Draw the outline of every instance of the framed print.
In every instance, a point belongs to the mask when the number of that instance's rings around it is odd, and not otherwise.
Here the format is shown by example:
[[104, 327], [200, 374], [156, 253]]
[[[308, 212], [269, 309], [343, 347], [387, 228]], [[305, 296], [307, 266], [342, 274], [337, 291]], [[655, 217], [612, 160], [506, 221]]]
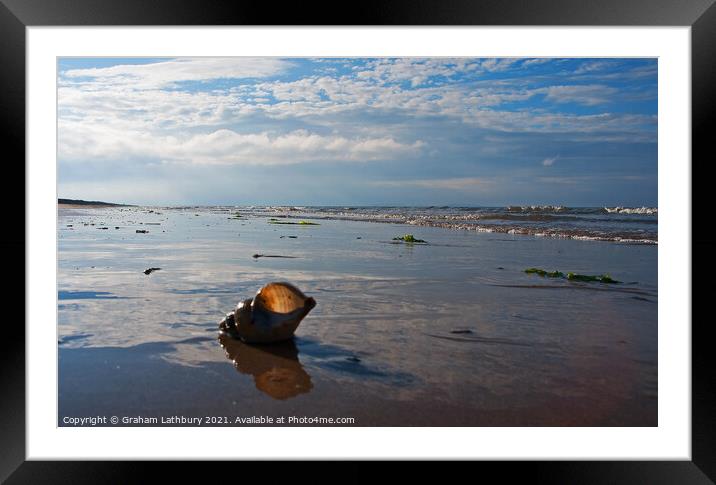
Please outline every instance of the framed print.
[[[716, 11], [710, 1], [648, 5], [623, 1], [601, 6], [539, 2], [517, 9], [466, 3], [364, 4], [349, 22], [286, 10], [276, 16], [261, 6], [135, 5], [3, 1], [5, 142], [26, 161], [22, 175], [26, 182], [25, 231], [7, 231], [7, 252], [26, 249], [25, 328], [12, 327], [6, 345], [3, 476], [11, 482], [42, 481], [51, 470], [81, 470], [65, 460], [263, 460], [270, 459], [531, 460], [523, 469], [549, 473], [553, 481], [580, 480], [708, 483], [713, 476], [713, 364], [702, 322], [692, 316], [695, 276], [709, 274], [709, 265], [692, 273], [692, 257], [711, 248], [695, 217], [708, 203], [692, 196], [693, 160], [705, 154], [706, 126], [714, 111], [712, 54]], [[138, 470], [115, 463], [95, 471], [133, 479]], [[248, 446], [234, 449], [237, 433]]]

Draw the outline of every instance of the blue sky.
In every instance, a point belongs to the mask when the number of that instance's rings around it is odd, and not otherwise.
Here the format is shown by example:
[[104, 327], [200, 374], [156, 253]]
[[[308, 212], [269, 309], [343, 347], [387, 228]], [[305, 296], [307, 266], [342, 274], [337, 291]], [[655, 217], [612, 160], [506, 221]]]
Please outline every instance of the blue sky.
[[430, 205], [480, 205], [549, 204], [576, 206], [657, 206], [657, 59], [421, 58], [61, 58], [58, 63], [58, 196], [141, 204]]

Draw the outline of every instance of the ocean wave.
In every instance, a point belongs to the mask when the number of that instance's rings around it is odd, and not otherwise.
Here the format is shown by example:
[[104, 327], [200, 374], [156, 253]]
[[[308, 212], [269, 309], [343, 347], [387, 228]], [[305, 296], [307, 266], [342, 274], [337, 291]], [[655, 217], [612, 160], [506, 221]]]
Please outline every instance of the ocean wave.
[[562, 212], [568, 209], [562, 206], [544, 205], [532, 205], [530, 206], [509, 206], [505, 209], [510, 212]]
[[498, 213], [484, 213], [475, 218], [477, 220], [506, 220], [527, 221], [542, 222], [574, 219], [574, 216], [567, 216], [542, 213], [520, 213], [516, 214], [510, 213], [506, 213], [502, 214]]
[[300, 211], [298, 207], [284, 206], [275, 206], [250, 212], [258, 216], [270, 215], [277, 217], [356, 221], [401, 224], [490, 233], [516, 234], [537, 237], [548, 237], [639, 244], [657, 244], [658, 238], [656, 209], [646, 207], [638, 208], [604, 208], [600, 207], [572, 208], [557, 206], [514, 206], [510, 209], [491, 207], [474, 208], [448, 207], [305, 207]]
[[413, 225], [459, 230], [465, 230], [490, 233], [502, 233], [506, 234], [567, 239], [615, 242], [635, 244], [658, 244], [658, 239], [656, 234], [622, 231], [624, 232], [605, 233], [598, 231], [571, 229], [544, 228], [513, 226], [488, 226], [476, 224], [444, 223], [446, 222], [412, 220], [406, 223]]
[[641, 207], [635, 208], [617, 206], [612, 208], [604, 207], [604, 211], [610, 214], [630, 214], [653, 215], [658, 214], [658, 208], [645, 207]]
[[611, 214], [658, 215], [658, 208], [652, 207], [625, 207], [621, 206], [611, 207], [573, 207], [546, 205], [533, 205], [531, 206], [509, 206], [504, 209], [508, 213], [545, 213], [576, 214], [582, 215], [591, 214]]

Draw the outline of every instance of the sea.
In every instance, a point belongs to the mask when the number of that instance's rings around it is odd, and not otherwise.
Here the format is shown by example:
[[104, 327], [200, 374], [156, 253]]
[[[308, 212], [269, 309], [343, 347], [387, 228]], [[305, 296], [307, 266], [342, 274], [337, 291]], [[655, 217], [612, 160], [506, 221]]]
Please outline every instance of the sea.
[[256, 215], [274, 214], [289, 217], [309, 217], [313, 218], [381, 222], [495, 233], [517, 234], [534, 236], [644, 244], [658, 244], [658, 207], [572, 207], [545, 205], [517, 206], [517, 205], [502, 207], [462, 207], [440, 206], [416, 207], [336, 206], [314, 207], [273, 206], [257, 207], [242, 207], [244, 211]]

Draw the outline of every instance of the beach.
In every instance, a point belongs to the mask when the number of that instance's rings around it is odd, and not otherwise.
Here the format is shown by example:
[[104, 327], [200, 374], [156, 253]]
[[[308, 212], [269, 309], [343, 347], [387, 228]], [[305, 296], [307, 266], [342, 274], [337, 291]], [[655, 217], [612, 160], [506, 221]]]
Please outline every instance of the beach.
[[[453, 209], [388, 210], [354, 209], [193, 207], [72, 207], [58, 210], [58, 426], [93, 425], [73, 419], [92, 416], [118, 416], [119, 423], [94, 422], [100, 426], [235, 426], [258, 425], [422, 426], [657, 426], [657, 215], [641, 212], [504, 210], [497, 224], [486, 209], [455, 222]], [[238, 304], [270, 281], [289, 281], [318, 302], [298, 328], [293, 341], [272, 345], [250, 345], [218, 334], [218, 321]], [[619, 284], [583, 281], [524, 272], [528, 267], [581, 275], [608, 275]], [[412, 243], [393, 239], [408, 234], [426, 243]]]

